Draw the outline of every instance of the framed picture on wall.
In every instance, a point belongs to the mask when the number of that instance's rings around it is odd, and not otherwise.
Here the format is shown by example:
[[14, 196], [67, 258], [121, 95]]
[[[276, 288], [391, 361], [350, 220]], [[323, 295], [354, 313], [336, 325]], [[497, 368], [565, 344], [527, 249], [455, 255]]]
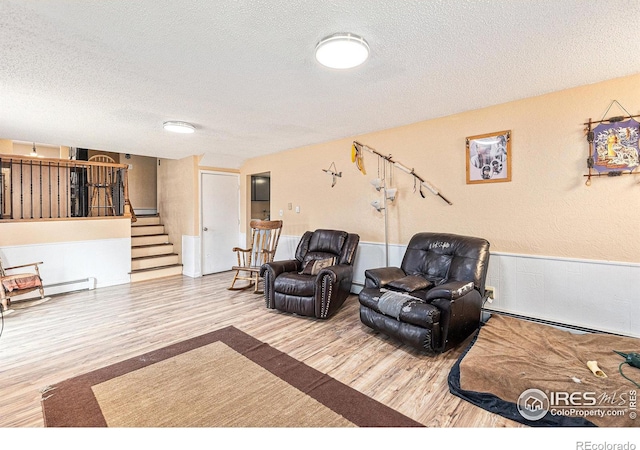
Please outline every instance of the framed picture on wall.
[[511, 130], [497, 132], [484, 134], [475, 136], [466, 137], [466, 183], [469, 184], [499, 182], [506, 182], [511, 181]]

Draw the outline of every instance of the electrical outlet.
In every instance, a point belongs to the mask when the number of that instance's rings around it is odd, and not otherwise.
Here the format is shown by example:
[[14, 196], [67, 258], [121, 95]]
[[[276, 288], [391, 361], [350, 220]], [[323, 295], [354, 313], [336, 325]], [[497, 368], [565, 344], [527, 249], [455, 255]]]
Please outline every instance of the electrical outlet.
[[491, 286], [485, 286], [485, 290], [487, 294], [487, 298], [494, 300], [498, 297], [497, 296], [496, 288]]

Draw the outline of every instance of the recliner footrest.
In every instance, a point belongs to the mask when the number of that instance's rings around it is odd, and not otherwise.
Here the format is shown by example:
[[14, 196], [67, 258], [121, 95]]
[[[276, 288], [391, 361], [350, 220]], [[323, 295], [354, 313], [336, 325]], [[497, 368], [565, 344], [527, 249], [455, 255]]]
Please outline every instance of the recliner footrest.
[[[394, 319], [413, 324], [422, 327], [430, 329], [436, 324], [440, 323], [440, 310], [436, 307], [415, 296], [407, 294], [398, 294], [406, 297], [406, 300], [399, 309], [399, 313], [397, 317], [393, 317]], [[359, 295], [359, 302], [363, 305], [381, 314], [391, 317], [391, 315], [385, 314], [384, 307], [380, 310], [380, 299], [385, 293], [377, 288], [364, 288]]]
[[390, 336], [409, 346], [431, 352], [435, 352], [440, 344], [441, 337], [439, 324], [435, 324], [435, 326], [427, 328], [400, 321], [380, 313], [361, 304], [360, 307], [360, 318], [362, 323], [377, 331], [381, 332]]

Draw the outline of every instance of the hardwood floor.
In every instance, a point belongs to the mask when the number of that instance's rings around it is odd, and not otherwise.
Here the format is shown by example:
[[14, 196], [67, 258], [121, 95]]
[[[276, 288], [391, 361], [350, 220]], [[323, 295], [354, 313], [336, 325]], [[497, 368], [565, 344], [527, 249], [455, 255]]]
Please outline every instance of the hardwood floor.
[[30, 302], [14, 303], [14, 312], [4, 318], [4, 327], [0, 340], [0, 427], [44, 427], [40, 401], [41, 389], [71, 377], [226, 326], [232, 325], [429, 427], [521, 427], [517, 423], [486, 412], [449, 394], [446, 376], [465, 345], [439, 356], [423, 355], [371, 331], [359, 321], [357, 296], [351, 296], [340, 311], [329, 320], [323, 321], [286, 314], [265, 308], [263, 298], [251, 291], [227, 291], [232, 275], [228, 272], [197, 278], [177, 276], [55, 296], [45, 303]]

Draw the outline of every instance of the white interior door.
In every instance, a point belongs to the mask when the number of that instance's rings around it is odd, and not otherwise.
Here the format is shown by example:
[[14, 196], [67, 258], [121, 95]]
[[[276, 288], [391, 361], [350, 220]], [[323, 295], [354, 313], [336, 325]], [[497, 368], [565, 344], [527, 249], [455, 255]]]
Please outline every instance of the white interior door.
[[232, 265], [237, 263], [236, 254], [231, 250], [238, 245], [239, 237], [239, 176], [235, 174], [213, 173], [202, 172], [201, 177], [201, 194], [202, 228], [201, 232], [202, 252], [202, 271], [203, 275], [231, 270]]

